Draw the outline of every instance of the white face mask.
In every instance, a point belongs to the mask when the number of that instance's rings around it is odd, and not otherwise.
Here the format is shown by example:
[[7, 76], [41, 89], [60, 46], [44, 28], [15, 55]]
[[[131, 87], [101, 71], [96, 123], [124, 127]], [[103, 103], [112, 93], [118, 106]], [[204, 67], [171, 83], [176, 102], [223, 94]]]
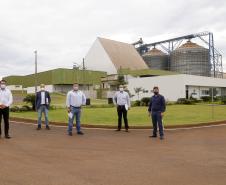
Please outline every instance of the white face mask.
[[78, 91], [78, 87], [76, 86], [72, 88], [76, 91]]
[[1, 89], [5, 89], [6, 87], [6, 85], [5, 84], [1, 84], [0, 87], [1, 85]]
[[122, 92], [124, 89], [125, 88], [120, 88], [118, 89]]

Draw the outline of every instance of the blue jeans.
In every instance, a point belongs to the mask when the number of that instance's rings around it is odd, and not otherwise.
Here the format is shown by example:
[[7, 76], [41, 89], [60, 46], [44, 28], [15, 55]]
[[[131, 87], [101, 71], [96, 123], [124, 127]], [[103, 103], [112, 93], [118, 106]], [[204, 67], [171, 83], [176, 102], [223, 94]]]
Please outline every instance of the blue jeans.
[[159, 130], [160, 136], [164, 136], [163, 126], [161, 112], [152, 112], [152, 116], [153, 130], [153, 135], [156, 136], [157, 134], [157, 127], [159, 127]]
[[77, 132], [80, 132], [81, 130], [81, 125], [80, 127], [81, 120], [80, 122], [81, 112], [81, 108], [71, 107], [71, 113], [73, 114], [72, 118], [69, 118], [68, 127], [68, 132], [71, 133], [73, 128], [73, 125], [74, 117], [76, 117], [76, 126]]
[[38, 125], [41, 126], [42, 120], [42, 113], [44, 113], [45, 117], [45, 123], [47, 127], [49, 123], [48, 118], [48, 109], [45, 105], [41, 105], [38, 110]]

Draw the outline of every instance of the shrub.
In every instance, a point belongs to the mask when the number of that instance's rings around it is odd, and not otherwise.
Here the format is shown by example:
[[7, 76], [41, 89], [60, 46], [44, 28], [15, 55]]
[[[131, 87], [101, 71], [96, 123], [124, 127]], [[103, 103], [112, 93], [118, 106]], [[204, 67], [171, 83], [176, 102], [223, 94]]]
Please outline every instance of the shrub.
[[148, 106], [150, 101], [150, 97], [145, 97], [141, 99], [141, 105], [144, 106]]
[[20, 111], [32, 111], [32, 108], [27, 105], [22, 106], [19, 110]]
[[176, 103], [179, 104], [184, 104], [189, 105], [194, 104], [194, 101], [184, 98], [179, 98]]
[[56, 106], [50, 105], [49, 108], [49, 110], [56, 110], [58, 108]]
[[200, 98], [205, 102], [210, 102], [211, 101], [211, 97], [209, 96], [204, 96]]
[[139, 100], [135, 100], [137, 101], [134, 101], [132, 105], [135, 106], [141, 106], [141, 101]]
[[214, 96], [214, 101], [217, 101], [218, 102], [222, 100], [222, 97], [220, 96], [216, 96], [215, 98]]
[[199, 102], [198, 99], [191, 96], [190, 99], [191, 101], [196, 103]]
[[177, 103], [175, 102], [166, 101], [166, 105], [175, 105]]
[[10, 108], [10, 111], [13, 112], [19, 112], [20, 110], [21, 109], [17, 106], [14, 106]]
[[226, 104], [226, 96], [222, 96], [221, 98], [221, 102], [224, 104]]
[[32, 105], [32, 110], [35, 110], [35, 95], [27, 95], [23, 100], [24, 102], [29, 103]]

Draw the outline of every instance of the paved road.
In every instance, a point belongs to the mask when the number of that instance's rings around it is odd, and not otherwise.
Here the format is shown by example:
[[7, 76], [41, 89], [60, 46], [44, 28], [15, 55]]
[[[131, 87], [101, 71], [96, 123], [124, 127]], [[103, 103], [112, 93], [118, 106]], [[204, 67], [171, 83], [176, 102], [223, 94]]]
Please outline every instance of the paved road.
[[66, 135], [65, 128], [53, 128], [49, 131], [46, 130], [36, 131], [34, 125], [26, 125], [15, 123], [11, 125], [11, 131], [13, 138], [10, 140], [0, 139], [0, 185], [226, 185], [226, 126], [189, 130], [166, 131], [167, 140], [162, 141], [148, 138], [149, 131], [139, 130], [135, 130], [128, 133], [123, 132], [119, 133], [111, 130], [85, 130], [85, 136], [76, 136], [70, 137]]

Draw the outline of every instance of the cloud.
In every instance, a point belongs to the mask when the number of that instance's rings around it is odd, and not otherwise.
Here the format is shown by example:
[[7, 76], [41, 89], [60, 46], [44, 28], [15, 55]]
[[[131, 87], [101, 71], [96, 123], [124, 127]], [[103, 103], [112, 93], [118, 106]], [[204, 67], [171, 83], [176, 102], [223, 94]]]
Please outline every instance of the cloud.
[[65, 1], [61, 0], [21, 0], [19, 1], [11, 0], [0, 1], [0, 22], [1, 26], [0, 35], [0, 48], [1, 76], [33, 73], [34, 69], [34, 50], [38, 50], [38, 69], [41, 71], [59, 67], [72, 67], [74, 62], [80, 63], [88, 50], [97, 36], [105, 37], [130, 43], [137, 41], [141, 36], [146, 43], [178, 36], [203, 31], [210, 31], [214, 33], [216, 46], [223, 55], [224, 65], [226, 71], [226, 30], [224, 18], [226, 15], [226, 2], [222, 0], [214, 1], [206, 0], [200, 1], [190, 0], [186, 1], [174, 0], [171, 1], [163, 0], [156, 1], [152, 0], [126, 0], [122, 1], [116, 0], [112, 1], [96, 0], [89, 0], [79, 1], [69, 0]]

